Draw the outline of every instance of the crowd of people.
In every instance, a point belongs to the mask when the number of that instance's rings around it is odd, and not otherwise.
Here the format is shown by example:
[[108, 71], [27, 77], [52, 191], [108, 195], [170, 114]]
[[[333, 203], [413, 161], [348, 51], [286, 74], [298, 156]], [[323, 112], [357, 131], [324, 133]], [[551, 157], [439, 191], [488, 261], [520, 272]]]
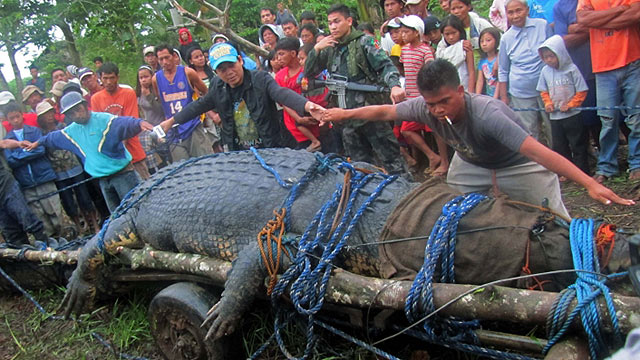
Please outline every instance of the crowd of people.
[[[621, 136], [628, 142], [629, 180], [640, 180], [640, 87], [640, 1], [623, 0], [616, 7], [603, 0], [557, 1], [552, 22], [534, 17], [526, 0], [494, 1], [489, 22], [474, 12], [471, 0], [440, 0], [445, 18], [436, 18], [427, 7], [429, 0], [380, 0], [386, 18], [378, 32], [368, 23], [358, 24], [349, 8], [338, 3], [327, 10], [328, 30], [321, 30], [314, 12], [303, 10], [298, 19], [280, 2], [277, 11], [267, 7], [260, 10], [259, 46], [266, 51], [258, 56], [248, 55], [224, 34], [213, 35], [210, 48], [203, 48], [186, 27], [178, 30], [177, 47], [157, 43], [141, 49], [145, 63], [138, 68], [136, 88], [121, 83], [118, 65], [96, 56], [93, 68], [72, 66], [52, 70], [50, 89], [35, 66], [30, 67], [32, 78], [21, 93], [26, 112], [9, 91], [0, 92], [2, 166], [0, 170], [0, 225], [4, 238], [15, 245], [28, 243], [27, 232], [40, 241], [61, 234], [63, 209], [80, 231], [98, 231], [100, 217], [114, 210], [128, 191], [167, 164], [216, 152], [271, 147], [285, 147], [342, 154], [353, 160], [374, 163], [386, 172], [410, 177], [423, 157], [428, 163], [426, 174], [443, 177], [459, 191], [503, 192], [518, 200], [540, 204], [545, 197], [554, 212], [569, 217], [560, 194], [559, 182], [568, 179], [583, 185], [597, 201], [632, 205], [600, 184], [619, 173], [617, 150]], [[598, 156], [593, 178], [588, 154]], [[602, 109], [595, 112], [576, 109], [597, 104]], [[620, 104], [628, 108], [611, 110]]]

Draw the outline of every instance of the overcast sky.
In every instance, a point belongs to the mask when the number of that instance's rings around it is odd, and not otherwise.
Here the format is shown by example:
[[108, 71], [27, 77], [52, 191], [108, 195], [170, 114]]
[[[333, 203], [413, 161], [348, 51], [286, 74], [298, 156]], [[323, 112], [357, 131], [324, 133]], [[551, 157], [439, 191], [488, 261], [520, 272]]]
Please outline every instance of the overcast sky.
[[[16, 61], [20, 70], [22, 78], [31, 77], [28, 67], [38, 53], [38, 49], [30, 44], [21, 51], [17, 53], [16, 57]], [[14, 75], [12, 70], [10, 61], [7, 53], [3, 47], [0, 51], [0, 61], [3, 65], [1, 69], [5, 78], [9, 82], [14, 79]]]

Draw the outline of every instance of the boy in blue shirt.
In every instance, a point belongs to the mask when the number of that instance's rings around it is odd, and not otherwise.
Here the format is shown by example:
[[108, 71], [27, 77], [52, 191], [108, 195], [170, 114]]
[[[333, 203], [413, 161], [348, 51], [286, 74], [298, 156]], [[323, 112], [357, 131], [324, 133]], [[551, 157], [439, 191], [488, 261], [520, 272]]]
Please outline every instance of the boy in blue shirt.
[[61, 111], [71, 123], [65, 129], [51, 132], [32, 144], [27, 144], [26, 150], [34, 150], [40, 145], [70, 151], [79, 157], [83, 163], [85, 171], [92, 176], [100, 178], [100, 187], [108, 207], [111, 212], [115, 210], [125, 195], [138, 184], [138, 178], [131, 164], [132, 157], [121, 142], [136, 135], [143, 130], [152, 130], [154, 126], [141, 119], [89, 111], [85, 101], [78, 92], [69, 92], [62, 97], [60, 101], [62, 109]]
[[[61, 236], [62, 220], [62, 212], [61, 203], [58, 195], [46, 196], [57, 191], [55, 184], [56, 175], [47, 157], [43, 148], [32, 151], [26, 151], [20, 148], [4, 150], [8, 165], [12, 168], [14, 176], [18, 183], [30, 208], [44, 224], [45, 232], [50, 236], [56, 234]], [[42, 136], [41, 129], [24, 124], [22, 109], [17, 103], [10, 101], [4, 108], [8, 120], [13, 129], [7, 134], [6, 139], [18, 141], [36, 141]]]

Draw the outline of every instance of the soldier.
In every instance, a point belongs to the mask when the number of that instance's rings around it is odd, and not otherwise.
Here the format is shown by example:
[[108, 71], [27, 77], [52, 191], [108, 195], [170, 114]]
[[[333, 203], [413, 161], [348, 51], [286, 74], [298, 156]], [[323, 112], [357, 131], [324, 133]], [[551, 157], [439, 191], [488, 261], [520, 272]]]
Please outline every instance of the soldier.
[[[399, 82], [400, 75], [388, 56], [380, 49], [375, 46], [374, 39], [357, 30], [352, 26], [353, 20], [349, 10], [345, 5], [337, 4], [327, 10], [330, 35], [319, 41], [308, 55], [305, 66], [305, 74], [312, 79], [326, 68], [331, 75], [346, 76], [349, 82], [364, 84], [378, 84], [380, 81], [391, 90], [391, 99], [394, 103], [404, 100], [405, 94]], [[373, 155], [382, 162], [382, 166], [391, 174], [406, 173], [405, 165], [401, 158], [398, 143], [389, 124], [356, 120], [351, 120], [343, 125], [343, 142], [347, 155], [358, 161], [374, 162]], [[384, 98], [378, 93], [368, 93], [357, 91], [346, 90], [346, 108], [354, 108], [382, 103]]]

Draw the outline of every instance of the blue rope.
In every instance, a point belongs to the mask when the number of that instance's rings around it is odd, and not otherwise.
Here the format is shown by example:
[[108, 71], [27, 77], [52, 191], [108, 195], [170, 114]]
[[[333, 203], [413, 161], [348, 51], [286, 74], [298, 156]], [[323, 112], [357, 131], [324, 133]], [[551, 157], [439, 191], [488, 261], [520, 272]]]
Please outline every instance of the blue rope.
[[315, 324], [326, 329], [331, 332], [371, 352], [386, 359], [393, 360], [399, 360], [398, 358], [380, 349], [350, 335], [319, 320], [315, 320]]
[[292, 187], [293, 186], [289, 183], [285, 182], [281, 177], [276, 170], [269, 166], [263, 158], [259, 154], [257, 149], [251, 146], [250, 150], [254, 155], [259, 162], [262, 167], [273, 175], [280, 186], [288, 189]]
[[[434, 311], [433, 288], [437, 266], [440, 265], [440, 283], [455, 283], [455, 250], [457, 229], [460, 220], [481, 202], [488, 197], [484, 195], [473, 193], [459, 196], [451, 200], [443, 206], [442, 213], [433, 227], [426, 245], [423, 265], [416, 277], [408, 294], [405, 305], [405, 314], [408, 320], [413, 323], [421, 320], [425, 315]], [[508, 353], [500, 352], [475, 345], [478, 341], [472, 329], [479, 327], [479, 322], [475, 320], [468, 321], [452, 318], [433, 317], [425, 322], [423, 327], [426, 332], [420, 337], [434, 343], [445, 344], [462, 351], [498, 358], [507, 356]]]
[[109, 224], [111, 221], [116, 219], [125, 214], [133, 207], [148, 195], [155, 188], [172, 176], [186, 167], [203, 159], [225, 156], [233, 153], [231, 152], [227, 152], [225, 153], [219, 153], [209, 154], [202, 156], [185, 160], [162, 176], [154, 180], [152, 184], [134, 200], [131, 199], [133, 195], [140, 185], [139, 184], [130, 190], [124, 197], [119, 205], [109, 218], [106, 219], [98, 235], [97, 247], [103, 255], [105, 251], [104, 244], [104, 237]]
[[[279, 299], [291, 284], [290, 296], [296, 311], [307, 318], [307, 327], [306, 331], [307, 341], [303, 355], [301, 359], [311, 358], [317, 339], [314, 329], [315, 322], [314, 317], [322, 308], [333, 261], [343, 248], [353, 232], [359, 220], [372, 203], [377, 199], [387, 185], [396, 180], [398, 176], [389, 176], [381, 174], [366, 174], [356, 171], [350, 164], [343, 162], [338, 166], [338, 170], [345, 169], [353, 174], [351, 180], [351, 193], [340, 222], [333, 233], [330, 233], [332, 225], [332, 216], [338, 209], [339, 201], [343, 188], [343, 184], [336, 184], [336, 189], [330, 198], [317, 212], [300, 239], [298, 246], [298, 251], [291, 267], [286, 270], [273, 290], [271, 297], [273, 306], [278, 309], [274, 323], [274, 330], [275, 338], [283, 354], [289, 359], [297, 359], [289, 353], [283, 340], [280, 332], [283, 320], [282, 310], [279, 304]], [[376, 177], [382, 177], [382, 181], [354, 213], [354, 205], [361, 189]], [[322, 252], [319, 263], [314, 267], [311, 255], [317, 250]], [[317, 167], [318, 171], [334, 166], [323, 160]], [[288, 199], [287, 204], [291, 205]]]
[[[505, 360], [503, 359], [516, 360], [534, 360], [535, 358], [523, 355], [490, 349], [474, 345], [442, 339], [437, 342], [437, 344], [448, 348], [465, 352], [488, 358]], [[410, 329], [402, 329], [398, 327], [394, 327], [395, 329], [404, 331], [405, 334], [421, 340], [433, 343], [433, 340], [427, 334]]]
[[[574, 107], [569, 110], [586, 111], [609, 110], [635, 110], [640, 109], [640, 106], [636, 105], [637, 106], [601, 106], [579, 107]], [[543, 112], [547, 111], [543, 108], [512, 108], [512, 110], [517, 111], [533, 111]]]
[[[578, 271], [576, 282], [560, 294], [553, 311], [550, 315], [549, 340], [543, 351], [545, 355], [562, 337], [567, 331], [575, 318], [579, 315], [588, 339], [591, 358], [595, 359], [608, 354], [607, 342], [601, 331], [601, 324], [596, 299], [601, 295], [603, 296], [611, 321], [614, 332], [614, 340], [618, 345], [623, 340], [612, 298], [609, 290], [605, 283], [607, 278], [600, 279], [596, 274]], [[573, 219], [570, 225], [570, 241], [574, 265], [574, 269], [600, 273], [600, 267], [594, 247], [594, 221], [590, 219]], [[573, 299], [577, 299], [578, 305], [567, 315], [568, 308]]]

